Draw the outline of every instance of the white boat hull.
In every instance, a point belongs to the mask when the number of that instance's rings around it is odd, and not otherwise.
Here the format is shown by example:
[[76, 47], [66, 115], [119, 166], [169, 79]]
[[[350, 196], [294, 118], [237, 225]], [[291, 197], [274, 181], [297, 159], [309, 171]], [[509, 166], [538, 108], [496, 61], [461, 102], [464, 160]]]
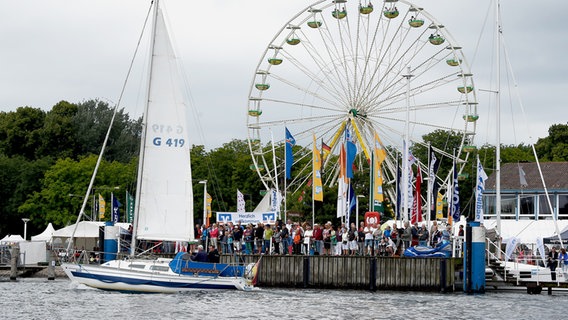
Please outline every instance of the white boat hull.
[[[175, 274], [168, 266], [169, 259], [159, 259], [157, 260], [114, 260], [101, 265], [63, 263], [62, 267], [67, 276], [73, 281], [94, 288], [108, 290], [127, 292], [156, 293], [174, 293], [193, 290], [214, 289], [234, 289], [248, 291], [253, 290], [254, 287], [251, 282], [243, 277], [230, 277]], [[137, 269], [131, 266], [138, 265]]]
[[[532, 282], [536, 283], [543, 282], [549, 282], [568, 283], [567, 275], [563, 271], [560, 267], [556, 269], [556, 278], [554, 281], [552, 278], [552, 273], [549, 268], [533, 265], [520, 263], [510, 262], [505, 262], [505, 269], [508, 274], [513, 276], [517, 276], [520, 281], [525, 282]], [[530, 277], [528, 277], [529, 271], [530, 273]]]

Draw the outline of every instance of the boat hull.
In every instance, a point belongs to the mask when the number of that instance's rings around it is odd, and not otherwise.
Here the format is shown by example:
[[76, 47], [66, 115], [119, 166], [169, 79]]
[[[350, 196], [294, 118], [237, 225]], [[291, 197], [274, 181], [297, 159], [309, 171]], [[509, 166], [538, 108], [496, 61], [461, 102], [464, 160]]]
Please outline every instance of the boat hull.
[[174, 293], [195, 290], [222, 289], [229, 290], [234, 289], [238, 290], [249, 291], [254, 288], [250, 281], [242, 277], [228, 277], [195, 275], [177, 274], [168, 269], [168, 271], [157, 271], [139, 270], [127, 267], [125, 263], [112, 261], [103, 265], [62, 264], [63, 269], [67, 276], [73, 281], [97, 289], [127, 292], [154, 293]]

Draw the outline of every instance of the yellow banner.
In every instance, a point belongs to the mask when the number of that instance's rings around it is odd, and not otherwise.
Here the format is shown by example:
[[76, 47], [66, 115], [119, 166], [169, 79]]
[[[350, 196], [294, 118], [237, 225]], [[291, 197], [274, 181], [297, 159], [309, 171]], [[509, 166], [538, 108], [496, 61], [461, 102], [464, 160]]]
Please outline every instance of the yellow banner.
[[316, 201], [323, 201], [323, 191], [321, 175], [321, 156], [319, 151], [316, 145], [316, 138], [314, 134], [313, 139], [313, 178], [312, 176], [313, 184], [313, 199]]
[[443, 217], [443, 196], [442, 194], [438, 192], [436, 200], [436, 219], [442, 219]]
[[207, 218], [211, 218], [212, 214], [211, 205], [212, 201], [212, 197], [207, 193], [206, 195], [207, 205], [206, 203]]
[[99, 220], [100, 220], [104, 219], [105, 215], [105, 210], [106, 202], [102, 196], [103, 195], [99, 194]]
[[375, 131], [374, 137], [373, 160], [373, 178], [372, 182], [373, 194], [373, 210], [377, 212], [384, 212], [383, 204], [384, 200], [383, 186], [382, 165], [383, 161], [385, 160], [386, 154], [380, 142], [380, 139]]

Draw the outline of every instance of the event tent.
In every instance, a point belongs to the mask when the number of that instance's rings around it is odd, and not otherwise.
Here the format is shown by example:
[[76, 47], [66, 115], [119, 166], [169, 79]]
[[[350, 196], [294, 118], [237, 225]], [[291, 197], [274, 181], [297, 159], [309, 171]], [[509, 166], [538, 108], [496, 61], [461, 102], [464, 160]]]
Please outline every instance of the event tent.
[[45, 230], [41, 233], [37, 235], [31, 237], [31, 240], [34, 241], [42, 241], [51, 242], [52, 236], [52, 235], [55, 230], [52, 224], [53, 223], [49, 223]]
[[19, 235], [8, 235], [6, 236], [0, 240], [0, 243], [3, 244], [8, 244], [21, 242], [26, 241]]
[[564, 245], [566, 245], [568, 242], [568, 227], [567, 227], [561, 232], [560, 233], [560, 237], [557, 235], [555, 235], [548, 237], [543, 238], [543, 243], [546, 244], [560, 245], [560, 239], [558, 238], [561, 238]]

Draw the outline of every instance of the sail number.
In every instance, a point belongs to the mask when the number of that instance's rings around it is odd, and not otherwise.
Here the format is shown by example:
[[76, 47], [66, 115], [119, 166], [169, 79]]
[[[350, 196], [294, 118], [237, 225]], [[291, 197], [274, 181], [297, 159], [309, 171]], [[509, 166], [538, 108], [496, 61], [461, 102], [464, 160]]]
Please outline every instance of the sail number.
[[163, 146], [172, 147], [183, 147], [185, 144], [185, 140], [182, 138], [162, 137], [158, 134], [182, 134], [184, 130], [182, 126], [175, 126], [159, 124], [153, 124], [151, 127], [152, 131], [157, 135], [152, 138], [152, 142], [154, 146], [158, 146], [159, 147]]
[[185, 139], [170, 138], [154, 137], [153, 140], [153, 144], [156, 146], [162, 146], [162, 145], [170, 147], [183, 147], [185, 143]]

